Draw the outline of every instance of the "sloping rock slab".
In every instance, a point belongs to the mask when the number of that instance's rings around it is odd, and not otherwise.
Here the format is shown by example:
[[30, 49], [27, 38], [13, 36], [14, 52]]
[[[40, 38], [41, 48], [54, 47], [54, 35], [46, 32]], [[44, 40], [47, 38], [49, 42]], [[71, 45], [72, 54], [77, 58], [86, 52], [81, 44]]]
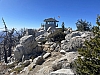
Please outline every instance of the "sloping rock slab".
[[49, 57], [50, 55], [51, 57], [51, 53], [45, 53], [47, 54], [43, 55], [43, 59], [45, 59]]
[[33, 60], [34, 64], [39, 65], [41, 65], [44, 61], [43, 57], [41, 56], [39, 56]]
[[50, 73], [50, 75], [75, 75], [72, 71], [71, 69], [61, 69]]

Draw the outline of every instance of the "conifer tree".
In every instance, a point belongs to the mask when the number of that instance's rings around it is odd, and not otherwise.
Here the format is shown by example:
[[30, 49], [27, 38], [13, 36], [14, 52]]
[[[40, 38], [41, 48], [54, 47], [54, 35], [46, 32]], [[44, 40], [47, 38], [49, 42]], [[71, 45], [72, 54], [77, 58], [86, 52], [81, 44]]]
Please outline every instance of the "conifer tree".
[[63, 33], [65, 29], [64, 25], [64, 22], [62, 22], [62, 31]]
[[84, 22], [81, 18], [81, 20], [78, 20], [76, 24], [77, 30], [80, 31], [91, 31], [92, 26], [90, 21], [90, 23], [88, 22], [86, 22], [86, 19]]
[[94, 27], [93, 31], [94, 35], [94, 38], [90, 38], [92, 39], [89, 41], [85, 41], [84, 45], [85, 43], [85, 46], [79, 49], [78, 50], [78, 51], [80, 55], [78, 58], [79, 59], [76, 59], [74, 63], [74, 67], [76, 68], [76, 71], [78, 75], [100, 75], [100, 16], [97, 17], [97, 23], [96, 21], [97, 25], [98, 26]]

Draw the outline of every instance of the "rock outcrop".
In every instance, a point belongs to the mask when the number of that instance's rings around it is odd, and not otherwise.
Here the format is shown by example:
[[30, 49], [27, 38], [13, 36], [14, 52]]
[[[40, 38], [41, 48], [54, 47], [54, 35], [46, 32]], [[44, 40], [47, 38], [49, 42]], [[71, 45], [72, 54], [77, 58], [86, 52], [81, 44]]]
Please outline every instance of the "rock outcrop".
[[34, 64], [39, 65], [41, 65], [44, 61], [43, 57], [41, 56], [39, 56], [33, 60]]
[[75, 31], [71, 32], [73, 33], [68, 34], [65, 36], [65, 40], [62, 40], [61, 43], [61, 49], [67, 51], [73, 51], [78, 50], [76, 49], [82, 47], [82, 46], [85, 40], [90, 40], [90, 37], [93, 36], [93, 33], [89, 32], [85, 32]]
[[43, 59], [45, 59], [49, 57], [50, 55], [51, 57], [51, 53], [47, 53], [43, 55]]
[[[69, 29], [66, 30], [68, 31], [64, 31], [65, 35], [66, 33], [65, 40], [62, 40], [60, 44], [58, 43], [53, 42], [49, 40], [45, 41], [47, 42], [41, 46], [41, 45], [37, 44], [37, 41], [41, 41], [44, 40], [47, 35], [49, 35], [49, 33], [44, 31], [40, 29], [36, 35], [36, 37], [32, 36], [34, 35], [29, 35], [25, 36], [20, 39], [20, 44], [17, 45], [14, 51], [15, 58], [18, 60], [21, 60], [23, 58], [24, 61], [24, 56], [26, 56], [30, 57], [31, 55], [38, 56], [31, 59], [33, 60], [30, 65], [24, 68], [25, 69], [21, 71], [20, 75], [24, 75], [22, 74], [28, 75], [26, 74], [33, 75], [31, 74], [38, 75], [75, 75], [71, 67], [70, 63], [72, 63], [79, 55], [77, 51], [77, 48], [79, 48], [83, 46], [84, 45], [84, 41], [86, 40], [90, 40], [90, 37], [94, 35], [90, 32], [87, 32], [73, 31], [72, 30], [70, 27]], [[38, 54], [42, 52], [42, 46], [43, 47], [43, 51], [45, 51], [40, 55]], [[29, 63], [28, 60], [27, 63]], [[34, 70], [33, 68], [34, 66]], [[33, 71], [30, 71], [31, 70]]]
[[40, 35], [35, 38], [37, 42], [38, 41], [40, 42], [46, 39], [44, 35]]
[[20, 40], [20, 44], [18, 44], [14, 50], [15, 59], [17, 60], [21, 60], [24, 54], [24, 57], [26, 54], [26, 56], [33, 53], [36, 54], [37, 52], [41, 52], [42, 50], [42, 48], [40, 46], [39, 48], [36, 40], [35, 42], [35, 37], [33, 35], [29, 35], [27, 36], [23, 36]]

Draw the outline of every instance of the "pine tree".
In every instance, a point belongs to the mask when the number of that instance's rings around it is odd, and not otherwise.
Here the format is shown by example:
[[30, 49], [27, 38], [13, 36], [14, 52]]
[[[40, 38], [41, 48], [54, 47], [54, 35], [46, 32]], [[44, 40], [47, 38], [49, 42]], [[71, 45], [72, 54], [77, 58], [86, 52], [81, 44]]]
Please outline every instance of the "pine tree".
[[63, 33], [65, 29], [64, 25], [64, 22], [62, 22], [62, 31]]
[[99, 23], [100, 19], [100, 16], [97, 17], [97, 22], [96, 22], [98, 26], [94, 27], [93, 31], [94, 35], [94, 38], [90, 38], [92, 39], [89, 41], [86, 40], [84, 44], [85, 44], [85, 47], [83, 47], [79, 49], [78, 50], [78, 51], [80, 55], [78, 58], [78, 59], [75, 60], [74, 65], [74, 66], [76, 69], [77, 74], [82, 75], [100, 75], [100, 21]]
[[92, 28], [91, 22], [89, 23], [90, 22], [86, 22], [86, 19], [84, 22], [81, 18], [81, 20], [78, 20], [76, 24], [77, 30], [80, 31], [91, 31], [91, 26]]

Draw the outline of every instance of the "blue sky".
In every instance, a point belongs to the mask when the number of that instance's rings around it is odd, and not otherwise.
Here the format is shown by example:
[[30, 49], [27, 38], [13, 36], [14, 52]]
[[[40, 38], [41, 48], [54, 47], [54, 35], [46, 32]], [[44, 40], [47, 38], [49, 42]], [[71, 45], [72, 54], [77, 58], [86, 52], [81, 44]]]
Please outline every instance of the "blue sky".
[[[0, 0], [0, 28], [3, 28], [4, 26], [2, 22], [2, 17], [3, 17], [8, 27], [9, 28], [13, 28], [13, 27], [18, 29], [26, 27], [24, 28], [36, 28], [34, 29], [40, 28], [41, 24], [41, 23], [45, 23], [42, 21], [47, 18], [52, 18], [50, 17], [54, 18], [55, 17], [59, 22], [58, 24], [60, 28], [63, 21], [65, 24], [66, 29], [68, 27], [72, 27], [70, 28], [76, 29], [76, 27], [75, 23], [76, 23], [78, 19], [82, 19], [90, 22], [94, 25], [95, 25], [97, 14], [100, 14], [100, 0]], [[60, 16], [60, 18], [57, 17]]]

